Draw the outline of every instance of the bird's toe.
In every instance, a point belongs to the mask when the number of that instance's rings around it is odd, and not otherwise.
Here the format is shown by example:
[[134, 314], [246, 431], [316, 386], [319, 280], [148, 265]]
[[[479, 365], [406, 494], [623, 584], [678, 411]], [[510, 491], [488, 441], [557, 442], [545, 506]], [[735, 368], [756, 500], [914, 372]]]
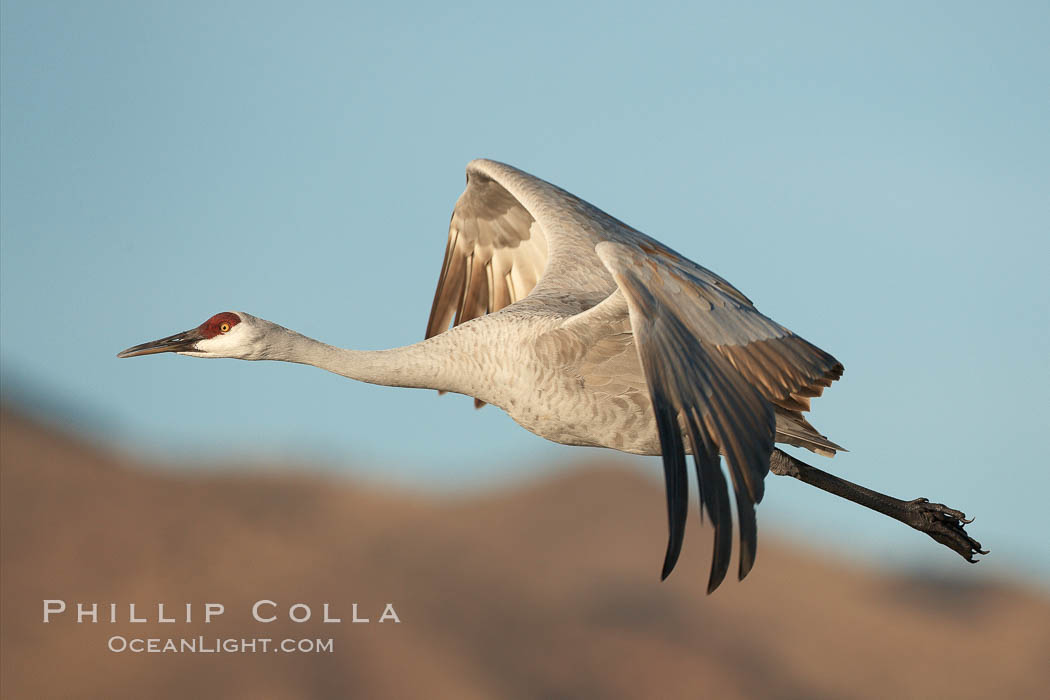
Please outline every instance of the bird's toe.
[[935, 540], [948, 547], [970, 562], [976, 563], [975, 555], [989, 554], [983, 549], [981, 543], [968, 535], [964, 525], [971, 523], [973, 519], [967, 519], [963, 512], [938, 503], [933, 503], [924, 497], [907, 502], [908, 522], [912, 527], [925, 533]]

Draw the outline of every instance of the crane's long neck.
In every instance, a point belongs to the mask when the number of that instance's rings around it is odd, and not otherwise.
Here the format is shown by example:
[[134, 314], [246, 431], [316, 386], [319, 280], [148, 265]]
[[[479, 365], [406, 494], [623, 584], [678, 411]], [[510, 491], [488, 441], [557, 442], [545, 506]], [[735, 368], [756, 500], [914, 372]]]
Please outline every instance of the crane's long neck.
[[335, 347], [281, 327], [283, 332], [267, 340], [266, 349], [258, 358], [307, 364], [362, 382], [390, 386], [436, 389], [469, 393], [470, 387], [466, 387], [453, 361], [454, 344], [440, 336], [412, 345], [377, 351], [361, 351]]

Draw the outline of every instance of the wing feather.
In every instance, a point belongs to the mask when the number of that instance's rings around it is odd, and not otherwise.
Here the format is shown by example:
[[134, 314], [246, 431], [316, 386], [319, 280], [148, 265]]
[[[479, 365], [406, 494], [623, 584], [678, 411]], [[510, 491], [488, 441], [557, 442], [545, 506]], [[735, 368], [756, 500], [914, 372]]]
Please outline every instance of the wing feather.
[[[681, 551], [688, 508], [686, 445], [692, 453], [700, 487], [701, 518], [705, 510], [713, 523], [715, 544], [708, 590], [715, 590], [728, 572], [732, 546], [732, 509], [720, 456], [724, 456], [734, 491], [740, 534], [739, 578], [743, 578], [753, 565], [757, 543], [755, 505], [761, 500], [773, 442], [782, 433], [788, 441], [829, 455], [840, 449], [801, 418], [810, 401], [842, 374], [842, 366], [831, 356], [759, 313], [749, 299], [729, 282], [563, 190], [504, 164], [479, 159], [467, 166], [467, 186], [453, 210], [444, 260], [427, 326], [427, 339], [477, 317], [523, 302], [534, 310], [566, 316], [565, 328], [628, 321], [633, 342], [651, 400], [664, 464], [670, 534], [662, 574], [669, 575]], [[603, 378], [611, 387], [620, 385], [622, 376]]]
[[535, 240], [543, 238], [543, 231], [526, 208], [498, 182], [478, 170], [468, 169], [468, 186], [457, 202], [451, 219], [445, 256], [427, 326], [426, 337], [432, 337], [454, 326], [505, 307], [527, 295], [535, 285], [546, 264], [546, 245]]
[[[481, 172], [468, 168], [468, 186], [458, 201], [451, 219], [445, 255], [424, 337], [429, 338], [448, 329], [489, 313], [497, 311], [525, 297], [535, 286], [546, 264], [546, 246], [541, 229], [526, 208], [498, 182]], [[478, 409], [486, 404], [475, 398], [475, 405]]]
[[[659, 423], [673, 413], [687, 437], [693, 453], [701, 493], [701, 515], [706, 509], [714, 527], [715, 544], [708, 591], [716, 589], [728, 570], [732, 536], [732, 518], [726, 481], [719, 464], [719, 453], [724, 454], [734, 490], [740, 530], [739, 578], [745, 577], [753, 565], [757, 544], [757, 530], [754, 505], [761, 501], [776, 433], [775, 406], [788, 411], [809, 410], [809, 395], [818, 395], [823, 385], [841, 374], [841, 366], [830, 356], [759, 313], [748, 300], [710, 272], [660, 247], [659, 255], [635, 245], [607, 241], [598, 244], [595, 249], [625, 297], [638, 351]], [[669, 510], [670, 536], [663, 574], [668, 574], [680, 549], [684, 523], [676, 521], [678, 509]], [[667, 475], [678, 472], [665, 464], [683, 460], [681, 441], [676, 442], [662, 429], [659, 437]], [[669, 505], [675, 485], [667, 481]]]

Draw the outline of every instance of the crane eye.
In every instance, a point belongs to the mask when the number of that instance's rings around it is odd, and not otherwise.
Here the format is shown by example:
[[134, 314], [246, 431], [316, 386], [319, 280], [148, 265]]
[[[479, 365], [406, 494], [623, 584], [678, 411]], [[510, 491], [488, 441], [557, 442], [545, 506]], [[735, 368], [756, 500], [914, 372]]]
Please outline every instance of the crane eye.
[[230, 326], [229, 324], [224, 322], [220, 326], [220, 330], [222, 333], [226, 333], [230, 330]]

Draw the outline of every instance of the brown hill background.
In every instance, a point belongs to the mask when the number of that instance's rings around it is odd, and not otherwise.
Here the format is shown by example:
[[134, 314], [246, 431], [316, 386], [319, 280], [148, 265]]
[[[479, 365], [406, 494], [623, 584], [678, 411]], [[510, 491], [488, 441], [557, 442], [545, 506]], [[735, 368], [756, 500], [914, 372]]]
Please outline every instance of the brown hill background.
[[[596, 465], [525, 487], [459, 498], [395, 492], [332, 478], [270, 471], [208, 474], [148, 468], [5, 411], [0, 428], [2, 459], [2, 693], [4, 698], [264, 698], [407, 697], [448, 698], [1045, 697], [1050, 684], [1050, 603], [1042, 594], [1005, 583], [981, 584], [892, 576], [840, 564], [763, 534], [757, 568], [743, 584], [728, 582], [711, 597], [705, 596], [708, 533], [691, 532], [685, 558], [667, 583], [656, 576], [664, 535], [663, 493], [657, 485], [630, 471]], [[112, 637], [332, 638], [333, 653], [112, 653], [106, 643]], [[121, 603], [121, 623], [77, 624], [71, 611], [43, 625], [43, 599], [100, 603], [104, 620], [111, 602]], [[266, 598], [281, 604], [308, 603], [315, 617], [307, 623], [258, 623], [250, 617], [251, 602]], [[158, 624], [157, 602], [181, 613], [186, 602], [195, 604], [192, 623]], [[222, 602], [227, 612], [210, 625], [201, 622], [204, 602]], [[131, 601], [152, 621], [130, 625], [125, 608]], [[377, 623], [387, 602], [393, 603], [401, 623]], [[318, 619], [325, 601], [343, 624], [322, 624]], [[353, 602], [370, 624], [350, 624]]]

